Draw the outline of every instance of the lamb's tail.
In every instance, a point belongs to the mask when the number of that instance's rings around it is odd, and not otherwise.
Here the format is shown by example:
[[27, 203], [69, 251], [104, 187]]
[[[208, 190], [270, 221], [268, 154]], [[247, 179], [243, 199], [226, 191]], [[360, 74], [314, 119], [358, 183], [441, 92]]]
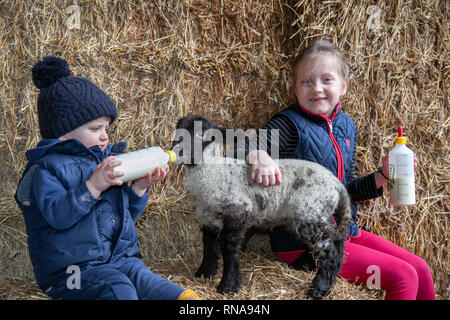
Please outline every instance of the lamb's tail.
[[350, 203], [350, 198], [347, 191], [345, 187], [343, 187], [340, 192], [340, 197], [339, 202], [336, 208], [334, 213], [337, 217], [337, 230], [339, 234], [345, 236], [347, 232], [349, 223], [352, 218], [352, 215]]

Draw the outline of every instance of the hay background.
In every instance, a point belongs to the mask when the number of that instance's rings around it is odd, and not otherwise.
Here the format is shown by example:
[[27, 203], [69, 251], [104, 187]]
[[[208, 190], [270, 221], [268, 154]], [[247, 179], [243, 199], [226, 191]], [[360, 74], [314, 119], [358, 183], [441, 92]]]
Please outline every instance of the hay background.
[[[398, 124], [402, 124], [418, 160], [417, 177], [417, 206], [395, 209], [388, 205], [388, 192], [380, 199], [360, 204], [360, 226], [390, 240], [424, 258], [432, 268], [438, 298], [449, 299], [449, 257], [448, 253], [450, 180], [448, 79], [449, 69], [449, 7], [446, 1], [291, 1], [260, 0], [78, 1], [81, 11], [81, 29], [68, 30], [64, 11], [73, 1], [6, 1], [0, 2], [0, 180], [0, 299], [46, 299], [36, 285], [26, 249], [26, 236], [22, 217], [12, 197], [25, 164], [24, 151], [35, 146], [40, 139], [36, 111], [37, 90], [31, 82], [31, 68], [36, 61], [46, 55], [61, 55], [69, 62], [73, 74], [89, 78], [103, 89], [116, 103], [120, 113], [110, 135], [112, 141], [128, 141], [130, 150], [156, 145], [169, 148], [175, 120], [188, 113], [203, 113], [225, 126], [244, 129], [260, 127], [275, 113], [289, 105], [293, 100], [290, 90], [290, 62], [297, 49], [315, 39], [327, 38], [338, 44], [353, 63], [350, 89], [343, 101], [344, 110], [355, 120], [359, 130], [357, 174], [362, 175], [374, 171], [381, 163], [381, 158], [392, 146]], [[201, 256], [199, 226], [182, 182], [183, 174], [180, 168], [172, 167], [170, 178], [152, 188], [153, 195], [138, 225], [144, 260], [150, 268], [180, 285], [197, 290], [206, 299], [297, 299], [302, 297], [313, 274], [295, 271], [278, 262], [270, 253], [266, 236], [254, 238], [242, 258], [243, 286], [238, 295], [220, 296], [215, 291], [219, 277], [209, 280], [193, 278]], [[327, 299], [381, 299], [384, 293], [356, 286], [340, 279]], [[379, 29], [370, 29], [368, 7], [374, 4], [380, 9]]]

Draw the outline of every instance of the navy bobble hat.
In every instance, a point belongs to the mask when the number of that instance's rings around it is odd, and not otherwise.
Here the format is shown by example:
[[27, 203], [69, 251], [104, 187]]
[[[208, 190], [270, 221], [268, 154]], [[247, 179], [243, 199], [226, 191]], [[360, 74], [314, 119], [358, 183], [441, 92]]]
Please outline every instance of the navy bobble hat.
[[66, 61], [60, 58], [51, 56], [47, 56], [35, 64], [32, 70], [32, 78], [36, 87], [40, 89], [37, 105], [40, 131], [42, 138], [47, 139], [55, 139], [91, 121], [104, 116], [111, 116], [111, 123], [117, 118], [117, 111], [115, 105], [111, 100], [101, 89], [85, 78], [70, 76], [70, 70]]

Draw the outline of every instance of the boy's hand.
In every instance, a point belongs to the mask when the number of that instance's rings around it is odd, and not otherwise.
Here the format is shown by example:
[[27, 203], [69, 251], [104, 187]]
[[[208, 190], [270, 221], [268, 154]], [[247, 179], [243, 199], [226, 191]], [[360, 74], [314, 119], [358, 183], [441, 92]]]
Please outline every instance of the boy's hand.
[[97, 167], [91, 176], [86, 182], [87, 187], [93, 196], [97, 198], [100, 197], [101, 193], [107, 189], [111, 186], [116, 185], [122, 185], [122, 181], [116, 179], [124, 174], [122, 171], [114, 172], [113, 169], [122, 163], [119, 161], [113, 161], [117, 158], [114, 156], [109, 156], [102, 161]]
[[250, 164], [252, 164], [251, 173], [251, 180], [255, 181], [260, 184], [267, 186], [271, 185], [280, 184], [282, 176], [278, 166], [269, 155], [265, 151], [261, 150], [252, 150], [248, 155], [247, 159]]
[[164, 179], [166, 179], [165, 178], [169, 171], [169, 166], [164, 169], [157, 167], [153, 173], [148, 173], [145, 177], [135, 180], [131, 186], [133, 190], [136, 194], [140, 196], [144, 195], [148, 187], [153, 184]]

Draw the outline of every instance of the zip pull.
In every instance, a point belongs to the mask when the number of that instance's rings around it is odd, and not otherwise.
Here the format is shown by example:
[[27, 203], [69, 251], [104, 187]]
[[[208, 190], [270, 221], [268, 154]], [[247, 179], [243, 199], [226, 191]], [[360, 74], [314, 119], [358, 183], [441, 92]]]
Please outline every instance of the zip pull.
[[332, 120], [330, 119], [328, 120], [328, 124], [330, 132], [331, 133], [333, 133], [333, 129]]

